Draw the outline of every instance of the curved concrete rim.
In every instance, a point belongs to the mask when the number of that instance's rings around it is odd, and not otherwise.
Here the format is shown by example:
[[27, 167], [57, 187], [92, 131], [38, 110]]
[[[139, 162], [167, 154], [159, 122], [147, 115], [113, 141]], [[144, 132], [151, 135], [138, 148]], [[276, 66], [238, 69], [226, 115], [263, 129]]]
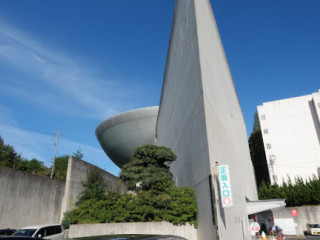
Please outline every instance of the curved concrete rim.
[[158, 105], [153, 107], [148, 107], [136, 109], [121, 113], [109, 118], [101, 123], [96, 129], [95, 134], [103, 150], [116, 165], [121, 168], [125, 164], [129, 162], [132, 156], [133, 151], [137, 147], [148, 144], [155, 144], [156, 132], [156, 123], [159, 109]]
[[159, 109], [159, 106], [154, 106], [150, 107], [147, 107], [134, 109], [129, 111], [118, 114], [107, 119], [100, 123], [96, 129], [95, 133], [97, 137], [103, 132], [106, 130], [111, 128], [117, 125], [119, 125], [125, 122], [132, 121], [140, 119], [140, 118], [157, 117]]

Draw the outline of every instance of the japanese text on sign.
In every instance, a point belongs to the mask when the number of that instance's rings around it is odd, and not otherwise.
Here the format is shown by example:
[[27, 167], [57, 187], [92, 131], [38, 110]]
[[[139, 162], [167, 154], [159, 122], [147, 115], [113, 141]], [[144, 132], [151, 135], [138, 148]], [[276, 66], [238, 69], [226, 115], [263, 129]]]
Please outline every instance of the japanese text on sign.
[[222, 165], [218, 167], [219, 173], [220, 192], [221, 196], [222, 207], [229, 207], [233, 206], [232, 194], [231, 187], [229, 171], [228, 165]]

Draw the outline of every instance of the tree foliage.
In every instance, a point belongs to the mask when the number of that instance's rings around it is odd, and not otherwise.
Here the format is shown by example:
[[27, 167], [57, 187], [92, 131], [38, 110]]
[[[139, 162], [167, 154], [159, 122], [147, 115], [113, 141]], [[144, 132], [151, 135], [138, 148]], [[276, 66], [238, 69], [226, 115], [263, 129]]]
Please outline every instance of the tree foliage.
[[9, 167], [7, 168], [12, 168], [16, 169], [24, 159], [22, 158], [20, 154], [16, 153], [16, 152], [12, 146], [5, 144], [3, 139], [2, 139], [0, 135], [0, 166]]
[[82, 181], [82, 185], [84, 189], [80, 194], [79, 199], [76, 204], [79, 205], [83, 202], [87, 200], [92, 199], [96, 201], [99, 201], [104, 199], [107, 187], [107, 185], [104, 179], [102, 174], [99, 170], [95, 168], [91, 168], [87, 173], [86, 181]]
[[56, 157], [54, 164], [55, 165], [54, 169], [54, 173], [53, 177], [63, 181], [67, 180], [66, 179], [68, 164], [68, 160], [69, 156], [67, 155], [61, 155], [63, 156]]
[[[23, 171], [43, 176], [49, 177], [51, 172], [51, 168], [47, 167], [44, 163], [34, 158], [30, 160], [28, 160], [22, 157], [20, 153], [19, 155], [12, 146], [4, 143], [4, 141], [0, 135], [0, 166], [11, 168], [16, 170]], [[54, 178], [65, 181], [66, 177], [68, 161], [68, 155], [62, 155], [64, 156], [57, 157], [55, 163], [55, 169]]]
[[[102, 223], [125, 222], [136, 222], [167, 221], [176, 224], [184, 224], [188, 222], [197, 226], [196, 216], [197, 214], [196, 199], [192, 188], [179, 188], [174, 185], [172, 175], [169, 171], [170, 164], [176, 159], [176, 155], [168, 148], [151, 145], [146, 145], [135, 149], [131, 162], [123, 166], [120, 176], [121, 180], [128, 184], [128, 189], [136, 193], [134, 194], [120, 194], [111, 192], [107, 192], [96, 197], [90, 197], [82, 198], [83, 194], [77, 203], [76, 208], [66, 213], [63, 219], [62, 224], [67, 228], [69, 224], [86, 223]], [[95, 177], [95, 180], [88, 174], [87, 179], [83, 184], [88, 193], [90, 187], [96, 189], [102, 179]]]
[[14, 148], [10, 145], [4, 143], [4, 142], [0, 135], [0, 166], [1, 166], [27, 172], [36, 174], [44, 176], [49, 176], [50, 173], [48, 168], [44, 165], [44, 163], [34, 158], [29, 161], [16, 152]]
[[159, 195], [156, 196], [150, 192], [141, 191], [137, 195], [127, 194], [122, 195], [114, 192], [107, 192], [102, 200], [92, 199], [87, 199], [76, 204], [76, 208], [70, 211], [65, 213], [62, 222], [64, 228], [68, 228], [70, 224], [91, 223], [104, 223], [127, 222], [155, 222], [166, 221], [180, 225], [188, 222], [193, 225], [197, 226], [196, 216], [197, 212], [195, 195], [192, 188], [169, 188], [167, 194]]
[[79, 159], [83, 159], [84, 156], [80, 148], [78, 149], [77, 150], [77, 151], [73, 153], [73, 155], [74, 157]]
[[27, 172], [36, 174], [44, 176], [49, 176], [49, 169], [45, 166], [43, 162], [36, 160], [38, 159], [33, 158], [33, 159], [29, 161], [27, 160], [23, 160], [19, 163], [15, 169], [22, 171], [26, 171]]
[[153, 190], [158, 191], [162, 191], [166, 188], [171, 186], [174, 184], [173, 179], [173, 174], [168, 170], [171, 163], [176, 160], [176, 155], [169, 149], [165, 147], [160, 147], [153, 145], [144, 145], [144, 146], [136, 148], [131, 161], [123, 166], [121, 171], [120, 178], [122, 180], [126, 183], [129, 190], [136, 192]]
[[268, 184], [270, 183], [270, 180], [268, 167], [265, 153], [263, 141], [260, 126], [258, 114], [256, 111], [254, 118], [253, 132], [251, 134], [249, 138], [249, 145], [251, 158], [255, 173], [255, 176], [258, 187], [261, 186], [261, 185], [263, 181]]
[[254, 115], [254, 121], [252, 133], [253, 132], [261, 131], [261, 127], [260, 125], [258, 112], [256, 111]]
[[293, 182], [290, 177], [286, 183], [285, 181], [281, 187], [277, 184], [272, 185], [262, 182], [258, 190], [259, 199], [263, 200], [264, 199], [281, 199], [281, 198], [285, 199], [287, 207], [295, 206], [310, 205], [315, 205], [320, 204], [320, 176], [316, 177], [315, 175], [307, 181], [303, 181], [303, 179], [299, 177], [295, 178]]

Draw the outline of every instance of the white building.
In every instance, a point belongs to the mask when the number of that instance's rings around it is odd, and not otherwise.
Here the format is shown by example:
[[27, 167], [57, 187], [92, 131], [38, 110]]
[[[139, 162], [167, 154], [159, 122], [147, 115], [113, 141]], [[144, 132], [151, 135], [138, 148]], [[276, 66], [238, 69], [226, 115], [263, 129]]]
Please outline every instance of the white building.
[[287, 181], [289, 175], [292, 180], [298, 176], [306, 180], [313, 175], [319, 176], [320, 172], [320, 91], [309, 95], [298, 97], [263, 103], [263, 105], [258, 107], [258, 111], [261, 128], [271, 183], [275, 183], [282, 184], [283, 180]]

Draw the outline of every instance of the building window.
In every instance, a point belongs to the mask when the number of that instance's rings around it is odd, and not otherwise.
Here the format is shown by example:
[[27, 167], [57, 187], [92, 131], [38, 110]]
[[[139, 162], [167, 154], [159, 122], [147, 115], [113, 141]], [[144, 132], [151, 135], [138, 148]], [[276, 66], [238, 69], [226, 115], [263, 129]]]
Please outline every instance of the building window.
[[262, 116], [261, 114], [261, 120], [266, 120], [266, 117], [264, 113]]
[[271, 144], [269, 143], [266, 144], [267, 149], [271, 149]]
[[268, 129], [265, 129], [263, 130], [264, 134], [268, 134]]

